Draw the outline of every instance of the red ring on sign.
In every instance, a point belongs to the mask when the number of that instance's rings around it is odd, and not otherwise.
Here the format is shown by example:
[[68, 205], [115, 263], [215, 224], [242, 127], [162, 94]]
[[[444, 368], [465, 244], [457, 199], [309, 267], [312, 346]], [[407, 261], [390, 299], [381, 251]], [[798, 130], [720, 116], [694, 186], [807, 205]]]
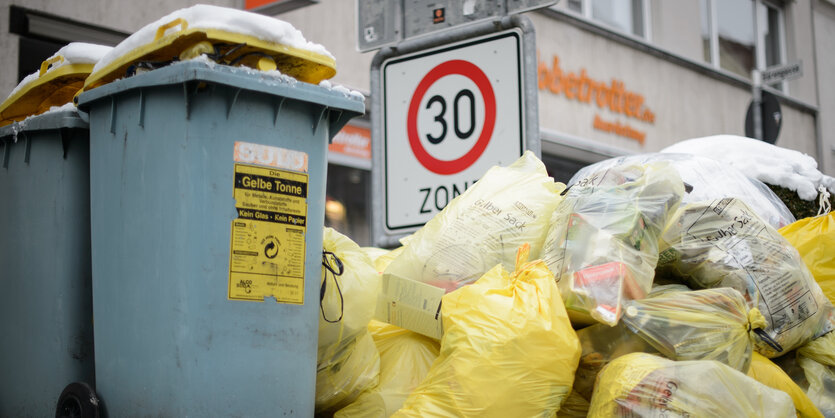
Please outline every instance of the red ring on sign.
[[[494, 92], [488, 78], [480, 68], [470, 62], [462, 60], [451, 60], [439, 64], [426, 74], [417, 87], [412, 97], [407, 115], [407, 134], [410, 146], [417, 160], [427, 169], [437, 174], [448, 175], [460, 172], [472, 165], [483, 153], [489, 143], [495, 125], [496, 113], [496, 102]], [[429, 87], [442, 77], [454, 74], [462, 75], [472, 80], [480, 91], [484, 101], [485, 109], [485, 121], [480, 135], [472, 149], [462, 156], [453, 160], [441, 160], [434, 157], [425, 150], [420, 140], [417, 128], [417, 113], [421, 102]]]

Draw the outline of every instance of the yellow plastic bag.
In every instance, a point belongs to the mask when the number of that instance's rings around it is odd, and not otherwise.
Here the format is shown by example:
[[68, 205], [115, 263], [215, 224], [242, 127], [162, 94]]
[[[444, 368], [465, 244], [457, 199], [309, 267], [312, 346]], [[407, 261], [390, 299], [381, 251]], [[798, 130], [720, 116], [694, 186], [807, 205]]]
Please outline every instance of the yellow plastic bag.
[[395, 258], [404, 250], [402, 246], [392, 250], [388, 250], [370, 247], [364, 248], [365, 252], [370, 256], [373, 261], [375, 268], [381, 274]]
[[552, 216], [543, 252], [543, 258], [556, 277], [573, 324], [590, 324], [595, 321], [614, 326], [621, 317], [623, 301], [644, 298], [650, 290], [658, 257], [657, 240], [668, 218], [678, 205], [684, 192], [684, 186], [676, 170], [666, 162], [656, 162], [648, 164], [625, 164], [589, 174], [570, 188]]
[[629, 353], [640, 352], [658, 354], [656, 350], [647, 342], [638, 336], [621, 322], [615, 328], [604, 324], [596, 324], [577, 331], [582, 350], [580, 359], [574, 380], [572, 393], [583, 398], [588, 402], [591, 398], [597, 377], [603, 367], [615, 359]]
[[835, 366], [835, 332], [831, 332], [823, 336], [815, 339], [797, 349], [797, 354], [811, 359], [827, 366]]
[[796, 251], [786, 240], [743, 202], [735, 197], [685, 205], [678, 210], [662, 236], [658, 269], [659, 275], [678, 278], [693, 288], [731, 287], [741, 292], [750, 305], [759, 309], [767, 323], [755, 341], [755, 350], [770, 358], [778, 357], [833, 329], [833, 305], [825, 296]]
[[377, 384], [380, 371], [380, 358], [371, 335], [366, 332], [358, 335], [353, 340], [342, 340], [343, 351], [337, 353], [318, 368], [316, 382], [316, 413], [328, 413], [344, 406], [355, 400], [361, 393]]
[[738, 371], [720, 362], [708, 360], [674, 361], [643, 353], [633, 353], [621, 357], [608, 364], [600, 373], [591, 402], [589, 417], [631, 417], [635, 416], [650, 417], [672, 416], [685, 417], [795, 417], [795, 408], [788, 394], [768, 387]]
[[752, 357], [751, 366], [747, 374], [750, 377], [767, 386], [787, 393], [791, 398], [794, 404], [798, 417], [805, 418], [817, 417], [822, 418], [823, 416], [804, 392], [782, 369], [767, 358], [758, 353], [754, 352]]
[[671, 153], [666, 151], [659, 153], [646, 153], [623, 156], [601, 161], [585, 167], [579, 171], [567, 182], [569, 186], [593, 172], [619, 165], [663, 161], [669, 162], [676, 170], [684, 182], [688, 185], [687, 192], [682, 199], [683, 204], [731, 197], [735, 197], [744, 201], [772, 226], [779, 228], [795, 221], [794, 216], [779, 197], [764, 183], [754, 178], [750, 178], [738, 168], [715, 159], [689, 153]]
[[832, 353], [827, 353], [821, 350], [829, 350], [825, 347], [832, 345], [833, 332], [812, 341], [819, 343], [809, 349], [810, 343], [795, 352], [773, 360], [776, 364], [780, 366], [803, 391], [809, 399], [825, 417], [830, 418], [835, 417], [835, 366], [827, 363], [833, 358]]
[[802, 219], [779, 229], [780, 234], [793, 246], [797, 249], [804, 262], [828, 299], [835, 305], [835, 212], [830, 212], [829, 214]]
[[673, 360], [717, 360], [743, 372], [748, 371], [751, 358], [753, 343], [750, 334], [752, 327], [765, 326], [764, 317], [755, 309], [749, 311], [745, 301], [739, 292], [730, 288], [722, 288], [694, 291], [673, 290], [666, 288], [646, 299], [626, 302], [624, 315], [619, 324], [614, 327], [598, 324], [577, 331], [583, 349], [574, 384], [574, 391], [590, 400], [596, 378], [600, 370], [611, 361], [625, 354], [636, 352], [657, 354]]
[[556, 415], [557, 418], [584, 418], [588, 416], [589, 409], [590, 405], [589, 401], [573, 391], [567, 396], [567, 397], [560, 408]]
[[554, 414], [570, 391], [580, 353], [579, 343], [570, 323], [552, 274], [541, 260], [526, 263], [529, 249], [523, 245], [517, 256], [516, 270], [511, 274], [498, 264], [472, 285], [463, 287], [444, 296], [442, 307], [445, 332], [441, 344], [441, 353], [424, 381], [407, 399], [402, 409], [394, 415], [401, 417], [447, 416], [498, 417], [548, 417]]
[[796, 361], [803, 372], [804, 388], [807, 396], [820, 411], [827, 417], [835, 417], [835, 367], [819, 363], [813, 359], [798, 355]]
[[323, 259], [319, 324], [318, 362], [316, 385], [316, 410], [320, 412], [331, 411], [342, 407], [353, 401], [360, 393], [376, 384], [379, 373], [379, 355], [373, 341], [367, 330], [367, 326], [374, 313], [376, 299], [380, 286], [380, 277], [368, 255], [355, 243], [332, 228], [324, 228], [323, 247]]
[[810, 400], [825, 417], [830, 418], [835, 417], [835, 333], [830, 333], [816, 339], [799, 348], [794, 352], [774, 360], [805, 393]]
[[388, 417], [402, 407], [405, 400], [425, 377], [439, 353], [439, 345], [437, 341], [395, 326], [372, 320], [368, 327], [380, 354], [380, 380], [377, 386], [365, 392], [354, 402], [336, 413], [334, 418], [369, 418]]
[[426, 283], [451, 291], [463, 285], [473, 282], [494, 266], [501, 263], [508, 269], [512, 269], [516, 250], [522, 244], [530, 244], [532, 257], [539, 257], [551, 214], [561, 199], [560, 194], [565, 188], [565, 184], [553, 182], [544, 165], [532, 152], [528, 151], [508, 167], [493, 167], [476, 183], [450, 202], [444, 209], [408, 240], [402, 253], [394, 259], [386, 269], [384, 274]]
[[[362, 247], [363, 252], [365, 252], [372, 261], [376, 269], [377, 263], [379, 259], [388, 255], [391, 251], [383, 248], [373, 247]], [[382, 271], [378, 269], [378, 273]]]
[[716, 288], [696, 291], [669, 292], [638, 301], [628, 301], [622, 321], [631, 331], [651, 345], [665, 357], [675, 360], [716, 360], [728, 365], [739, 371], [746, 372], [750, 363], [754, 334], [752, 330], [764, 327], [767, 323], [757, 308], [749, 309], [744, 298], [737, 290], [730, 288]]

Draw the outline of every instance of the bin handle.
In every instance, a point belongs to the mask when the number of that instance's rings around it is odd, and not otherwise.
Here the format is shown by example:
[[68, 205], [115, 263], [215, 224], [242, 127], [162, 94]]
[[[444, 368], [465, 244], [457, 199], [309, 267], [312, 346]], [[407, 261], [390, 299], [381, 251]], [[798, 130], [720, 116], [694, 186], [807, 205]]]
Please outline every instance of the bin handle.
[[64, 61], [64, 57], [60, 55], [56, 55], [44, 61], [43, 61], [40, 67], [39, 77], [44, 75], [52, 64], [59, 63]]
[[165, 24], [160, 26], [157, 30], [155, 36], [154, 41], [156, 41], [163, 37], [166, 31], [178, 25], [182, 26], [180, 31], [184, 31], [188, 28], [188, 24], [186, 20], [182, 18], [177, 18]]

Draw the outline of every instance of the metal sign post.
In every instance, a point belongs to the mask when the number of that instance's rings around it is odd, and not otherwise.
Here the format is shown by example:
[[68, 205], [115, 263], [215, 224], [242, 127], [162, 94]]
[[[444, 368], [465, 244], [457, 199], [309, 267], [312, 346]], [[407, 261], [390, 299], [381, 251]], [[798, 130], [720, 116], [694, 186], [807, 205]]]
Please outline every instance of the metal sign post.
[[[395, 45], [402, 41], [432, 33], [441, 32], [452, 28], [549, 6], [555, 4], [559, 0], [356, 0], [357, 14], [357, 49], [364, 52]], [[267, 0], [246, 0], [250, 2]]]
[[491, 166], [510, 164], [527, 149], [540, 153], [535, 40], [532, 23], [525, 16], [513, 15], [488, 20], [420, 37], [400, 43], [396, 48], [383, 48], [373, 59], [371, 73], [371, 112], [373, 151], [372, 227], [375, 245], [386, 247], [398, 245], [398, 239], [415, 231], [482, 176]]
[[752, 104], [753, 134], [755, 139], [761, 140], [763, 139], [762, 120], [761, 97], [762, 90], [761, 73], [758, 69], [753, 69], [752, 72]]
[[[773, 95], [763, 91], [763, 86], [797, 78], [802, 77], [802, 61], [790, 63], [771, 67], [764, 70], [752, 69], [752, 101], [746, 115], [746, 135], [773, 144], [776, 140], [782, 121], [782, 115], [780, 111], [779, 103]], [[764, 101], [764, 95], [768, 96], [769, 101]], [[764, 115], [764, 109], [769, 110]]]

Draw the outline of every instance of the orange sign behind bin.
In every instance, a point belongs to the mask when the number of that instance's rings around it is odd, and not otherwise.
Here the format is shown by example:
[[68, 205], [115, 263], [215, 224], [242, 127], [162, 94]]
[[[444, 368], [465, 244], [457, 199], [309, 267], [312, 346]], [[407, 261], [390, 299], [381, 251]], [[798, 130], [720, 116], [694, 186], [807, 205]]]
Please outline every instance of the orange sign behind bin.
[[333, 138], [332, 142], [329, 146], [329, 153], [335, 153], [370, 161], [371, 159], [371, 134], [369, 129], [349, 124], [344, 126], [342, 130]]
[[249, 10], [269, 4], [279, 2], [282, 0], [245, 0], [245, 4], [244, 8], [245, 10]]

